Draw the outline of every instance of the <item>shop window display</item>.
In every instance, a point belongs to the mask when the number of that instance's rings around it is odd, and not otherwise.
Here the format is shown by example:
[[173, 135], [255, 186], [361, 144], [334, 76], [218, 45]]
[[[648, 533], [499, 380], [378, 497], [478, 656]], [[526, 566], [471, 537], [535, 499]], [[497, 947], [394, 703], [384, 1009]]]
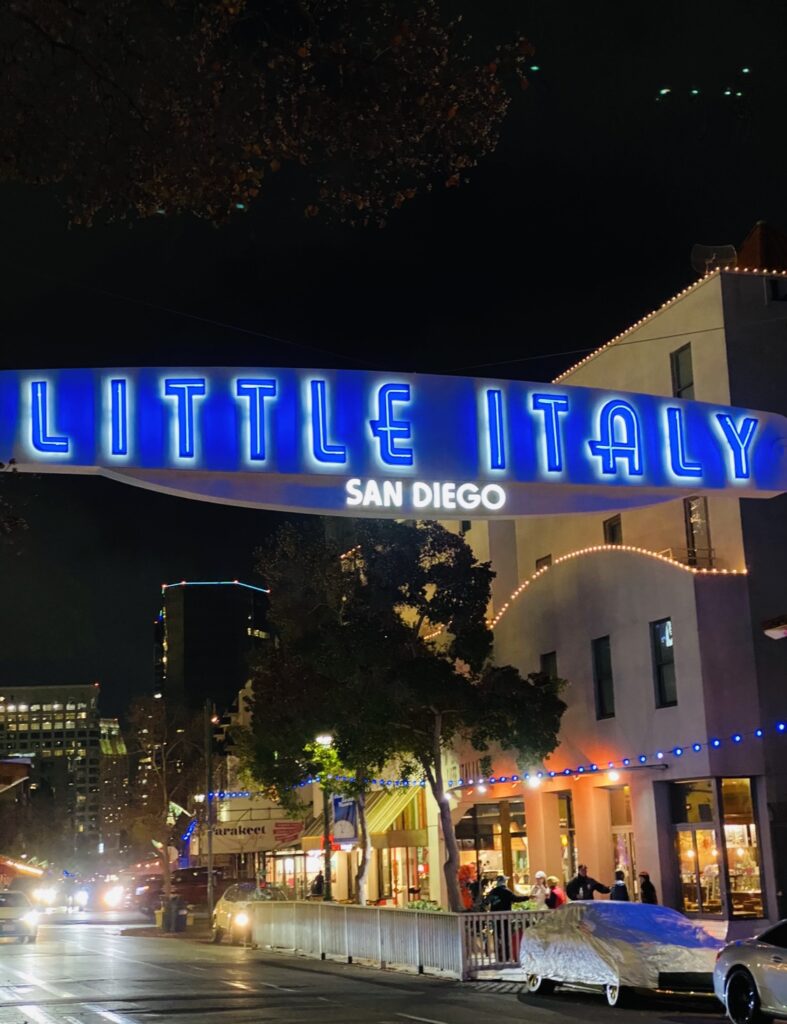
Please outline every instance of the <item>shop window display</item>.
[[723, 778], [721, 787], [722, 795], [723, 827], [729, 877], [732, 915], [737, 916], [764, 917], [757, 828], [755, 822], [751, 783], [747, 778]]

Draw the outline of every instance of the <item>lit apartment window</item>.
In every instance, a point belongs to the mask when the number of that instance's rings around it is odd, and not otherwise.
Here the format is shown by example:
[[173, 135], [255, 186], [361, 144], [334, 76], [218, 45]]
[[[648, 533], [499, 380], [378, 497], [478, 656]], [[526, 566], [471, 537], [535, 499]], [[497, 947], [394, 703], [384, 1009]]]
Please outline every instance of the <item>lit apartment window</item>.
[[623, 541], [621, 516], [619, 514], [603, 521], [603, 529], [604, 543], [610, 545], [622, 545]]
[[596, 704], [597, 719], [614, 718], [615, 712], [613, 674], [612, 673], [610, 636], [603, 636], [592, 641], [593, 674]]
[[552, 565], [552, 557], [551, 553], [536, 559], [535, 566], [536, 571], [543, 569]]
[[552, 679], [558, 678], [557, 667], [557, 656], [555, 651], [544, 653], [540, 655], [540, 671], [542, 675], [545, 675]]
[[677, 694], [674, 658], [673, 627], [670, 618], [650, 623], [654, 671], [654, 679], [656, 694], [656, 705], [661, 708], [677, 705]]
[[687, 344], [670, 354], [673, 396], [684, 399], [694, 399], [694, 381], [691, 348], [691, 344]]

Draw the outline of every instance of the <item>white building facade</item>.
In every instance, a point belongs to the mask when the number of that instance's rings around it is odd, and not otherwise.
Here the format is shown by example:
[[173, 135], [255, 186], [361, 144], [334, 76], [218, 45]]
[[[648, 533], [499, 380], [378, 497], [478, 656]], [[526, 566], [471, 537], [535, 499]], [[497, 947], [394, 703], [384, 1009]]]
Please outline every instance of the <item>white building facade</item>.
[[[765, 919], [787, 917], [787, 721], [787, 646], [764, 636], [761, 622], [787, 612], [787, 497], [757, 500], [699, 493], [694, 497], [629, 511], [473, 523], [467, 535], [480, 557], [490, 557], [496, 573], [492, 611], [497, 663], [513, 663], [523, 672], [543, 670], [569, 681], [559, 747], [544, 765], [532, 766], [530, 783], [507, 781], [519, 770], [510, 754], [493, 756], [493, 771], [507, 782], [463, 787], [454, 812], [464, 835], [471, 836], [469, 816], [492, 821], [490, 835], [465, 844], [482, 873], [502, 869], [524, 885], [538, 868], [566, 879], [584, 862], [593, 876], [609, 885], [619, 867], [636, 893], [638, 871], [648, 871], [662, 902], [713, 923], [727, 935], [751, 933]], [[787, 413], [787, 281], [780, 273], [715, 271], [558, 378], [574, 385], [645, 392]], [[471, 754], [457, 754], [456, 776], [472, 773]]]

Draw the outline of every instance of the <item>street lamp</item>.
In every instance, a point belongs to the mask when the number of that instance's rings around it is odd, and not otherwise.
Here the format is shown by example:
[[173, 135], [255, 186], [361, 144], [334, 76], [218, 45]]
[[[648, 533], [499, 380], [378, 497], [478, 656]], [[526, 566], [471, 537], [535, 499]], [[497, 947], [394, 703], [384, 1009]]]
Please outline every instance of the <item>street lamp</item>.
[[[322, 785], [323, 811], [323, 855], [324, 859], [323, 872], [324, 876], [323, 895], [323, 900], [328, 902], [332, 901], [331, 856], [331, 843], [330, 838], [331, 832], [330, 797], [325, 772], [323, 772]], [[320, 734], [315, 737], [315, 744], [326, 749], [331, 747], [333, 743], [333, 737], [329, 734]]]

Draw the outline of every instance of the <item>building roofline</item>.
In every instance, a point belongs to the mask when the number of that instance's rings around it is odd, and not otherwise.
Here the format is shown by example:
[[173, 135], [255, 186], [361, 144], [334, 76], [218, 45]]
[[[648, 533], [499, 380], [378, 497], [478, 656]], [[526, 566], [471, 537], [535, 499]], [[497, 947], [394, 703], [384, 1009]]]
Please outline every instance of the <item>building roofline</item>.
[[553, 384], [561, 383], [576, 370], [625, 338], [651, 320], [657, 315], [700, 287], [723, 273], [766, 276], [787, 276], [787, 270], [771, 270], [758, 268], [740, 267], [736, 268], [728, 267], [715, 269], [674, 295], [663, 303], [656, 309], [647, 314], [617, 335], [568, 368], [552, 380]]
[[236, 579], [236, 580], [213, 580], [200, 581], [182, 580], [174, 583], [161, 585], [162, 593], [169, 589], [190, 586], [236, 586], [258, 592], [268, 594], [271, 590], [243, 582]]

